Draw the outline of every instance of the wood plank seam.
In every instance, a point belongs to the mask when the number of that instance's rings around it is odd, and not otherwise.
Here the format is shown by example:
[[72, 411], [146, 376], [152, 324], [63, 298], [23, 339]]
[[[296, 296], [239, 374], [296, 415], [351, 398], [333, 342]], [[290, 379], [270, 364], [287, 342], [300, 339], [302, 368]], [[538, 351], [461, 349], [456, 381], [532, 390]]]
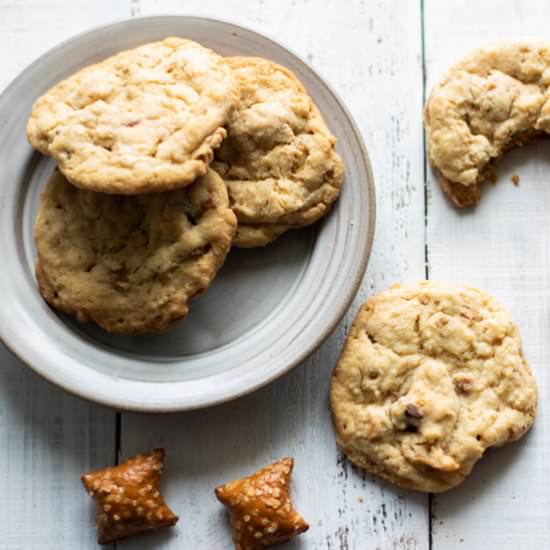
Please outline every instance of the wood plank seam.
[[[428, 158], [427, 153], [426, 132], [422, 124], [423, 177], [424, 193], [424, 256], [425, 280], [430, 278], [428, 239], [429, 194], [428, 187]], [[421, 48], [422, 62], [421, 66], [422, 74], [422, 108], [423, 110], [427, 97], [426, 48], [425, 19], [425, 0], [419, 0], [420, 4], [420, 11], [421, 23], [420, 27], [421, 37]], [[428, 493], [428, 549], [433, 550], [433, 493]]]

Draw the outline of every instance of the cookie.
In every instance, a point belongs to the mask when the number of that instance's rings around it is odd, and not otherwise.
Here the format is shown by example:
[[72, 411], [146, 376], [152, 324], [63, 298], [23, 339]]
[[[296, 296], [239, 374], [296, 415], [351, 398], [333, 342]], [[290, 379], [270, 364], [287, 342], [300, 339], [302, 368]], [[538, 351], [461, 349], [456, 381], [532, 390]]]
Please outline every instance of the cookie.
[[289, 541], [309, 529], [309, 525], [294, 508], [290, 496], [290, 488], [291, 476], [294, 464], [294, 458], [289, 457], [276, 461], [248, 477], [232, 481], [215, 489], [216, 496], [226, 507], [230, 514], [234, 530], [234, 540], [236, 550], [260, 550], [267, 547]]
[[223, 127], [238, 98], [237, 84], [231, 70], [216, 53], [192, 41], [179, 38], [168, 38], [160, 42], [151, 43], [120, 53], [97, 64], [85, 68], [55, 86], [35, 102], [27, 128], [27, 135], [31, 144], [42, 153], [51, 156], [56, 160], [61, 171], [70, 182], [81, 188], [114, 194], [137, 194], [175, 189], [192, 183], [197, 177], [205, 174], [215, 148], [219, 146], [226, 134]]
[[367, 301], [356, 316], [332, 377], [330, 399], [338, 445], [353, 463], [400, 486], [428, 492], [441, 492], [458, 485], [468, 474], [487, 448], [499, 446], [518, 439], [531, 427], [536, 412], [537, 386], [524, 357], [518, 328], [509, 315], [492, 297], [477, 289], [445, 283], [424, 281], [417, 284], [398, 284]]
[[131, 536], [153, 532], [166, 527], [175, 525], [179, 519], [168, 506], [160, 493], [160, 480], [164, 458], [164, 449], [156, 449], [149, 453], [132, 457], [121, 464], [84, 474], [81, 478], [84, 487], [96, 502], [96, 520], [98, 544], [108, 544]]
[[50, 178], [42, 195], [35, 226], [37, 253], [36, 274], [41, 294], [51, 306], [75, 316], [80, 322], [93, 321], [111, 333], [132, 334], [164, 331], [188, 314], [188, 300], [205, 290], [225, 260], [236, 228], [236, 218], [229, 206], [226, 187], [218, 175], [211, 170], [185, 189], [161, 193], [130, 196], [103, 194], [79, 189], [72, 185], [56, 170]]
[[234, 57], [226, 59], [239, 80], [241, 92], [240, 101], [230, 119], [227, 138], [217, 151], [213, 168], [221, 175], [228, 186], [230, 201], [239, 221], [239, 229], [234, 242], [235, 246], [248, 247], [265, 245], [287, 230], [311, 224], [327, 213], [339, 194], [344, 175], [342, 162], [335, 150], [335, 139], [327, 128], [317, 108], [298, 79], [287, 69], [268, 60], [257, 58]]
[[500, 43], [475, 51], [451, 67], [431, 93], [425, 109], [425, 123], [430, 161], [439, 173], [440, 184], [456, 206], [463, 207], [474, 205], [479, 201], [483, 182], [494, 175], [494, 162], [509, 148], [522, 144], [539, 135], [550, 132], [550, 103], [548, 99], [550, 80], [550, 45], [542, 42], [522, 42]]
[[233, 240], [233, 244], [241, 248], [253, 248], [267, 245], [276, 239], [288, 230], [292, 228], [292, 226], [281, 224], [239, 224]]

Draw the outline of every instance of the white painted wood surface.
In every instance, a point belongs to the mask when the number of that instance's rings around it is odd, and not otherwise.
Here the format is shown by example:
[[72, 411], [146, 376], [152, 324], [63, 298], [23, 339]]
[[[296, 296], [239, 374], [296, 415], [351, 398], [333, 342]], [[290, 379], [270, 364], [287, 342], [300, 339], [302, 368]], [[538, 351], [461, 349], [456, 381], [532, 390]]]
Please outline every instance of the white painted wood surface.
[[[543, 400], [548, 388], [550, 286], [548, 240], [550, 236], [547, 143], [510, 153], [500, 166], [500, 184], [488, 190], [477, 210], [463, 215], [450, 206], [428, 172], [427, 233], [425, 227], [423, 134], [421, 118], [423, 89], [422, 44], [424, 40], [427, 83], [429, 89], [449, 64], [475, 46], [494, 39], [525, 35], [545, 37], [550, 5], [545, 1], [439, 0], [411, 1], [335, 0], [213, 0], [35, 1], [0, 0], [0, 90], [33, 58], [70, 35], [101, 23], [134, 15], [181, 13], [218, 17], [252, 27], [281, 41], [308, 61], [327, 78], [344, 99], [362, 131], [373, 163], [378, 196], [377, 234], [369, 268], [357, 299], [346, 319], [314, 357], [285, 378], [251, 396], [209, 411], [170, 416], [122, 415], [120, 446], [123, 457], [161, 445], [168, 451], [164, 484], [168, 500], [182, 518], [174, 531], [118, 544], [123, 549], [232, 548], [226, 518], [212, 491], [215, 485], [250, 472], [275, 458], [289, 454], [296, 457], [294, 496], [298, 508], [312, 525], [310, 531], [287, 548], [335, 550], [422, 550], [550, 548], [550, 470], [546, 467], [550, 453], [550, 419]], [[354, 311], [365, 297], [401, 279], [418, 279], [425, 276], [426, 244], [430, 277], [464, 281], [491, 291], [509, 307], [522, 327], [526, 354], [536, 372], [542, 399], [534, 432], [518, 444], [488, 454], [459, 489], [433, 498], [431, 530], [428, 496], [399, 490], [354, 470], [337, 453], [329, 417], [327, 393], [329, 377]], [[0, 350], [0, 550], [96, 549], [92, 505], [79, 483], [81, 472], [112, 463], [115, 458], [116, 413], [66, 396], [20, 367], [7, 351]], [[519, 189], [508, 182], [513, 172], [522, 176]]]
[[[522, 329], [524, 350], [539, 383], [540, 397], [537, 419], [532, 432], [518, 443], [490, 452], [475, 468], [471, 476], [456, 490], [433, 498], [433, 548], [480, 550], [550, 548], [550, 411], [546, 399], [549, 390], [550, 336], [550, 253], [549, 242], [550, 164], [548, 143], [541, 142], [509, 153], [498, 166], [498, 184], [487, 188], [478, 207], [463, 213], [453, 208], [443, 195], [429, 171], [428, 242], [430, 278], [461, 281], [483, 288], [498, 297], [510, 310]], [[456, 0], [443, 2], [429, 0], [425, 7], [425, 40], [428, 89], [432, 87], [449, 65], [474, 47], [502, 39], [548, 36], [546, 24], [550, 16], [550, 3], [543, 1], [491, 2]], [[520, 187], [515, 187], [510, 179], [513, 174], [521, 175]]]

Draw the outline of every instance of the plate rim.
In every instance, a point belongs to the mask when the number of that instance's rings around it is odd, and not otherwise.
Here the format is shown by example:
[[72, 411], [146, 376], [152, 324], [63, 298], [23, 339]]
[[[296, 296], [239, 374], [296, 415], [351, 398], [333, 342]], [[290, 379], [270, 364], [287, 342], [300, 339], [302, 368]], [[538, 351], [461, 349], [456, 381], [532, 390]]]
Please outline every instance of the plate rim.
[[[46, 51], [25, 67], [4, 89], [0, 95], [0, 100], [25, 77], [58, 51], [81, 38], [109, 28], [121, 27], [139, 21], [155, 21], [181, 19], [226, 25], [235, 29], [256, 35], [272, 43], [275, 47], [286, 51], [306, 67], [323, 85], [344, 113], [356, 139], [366, 177], [368, 211], [366, 224], [367, 232], [361, 251], [361, 255], [346, 295], [340, 300], [337, 308], [333, 312], [332, 319], [300, 353], [283, 368], [273, 371], [267, 376], [228, 395], [212, 397], [198, 404], [171, 404], [163, 406], [130, 402], [120, 403], [114, 398], [89, 393], [41, 370], [25, 359], [16, 347], [4, 333], [3, 324], [0, 324], [0, 342], [21, 364], [53, 386], [79, 398], [126, 412], [143, 412], [163, 414], [204, 409], [232, 401], [256, 391], [272, 383], [300, 365], [322, 345], [339, 324], [351, 305], [364, 277], [373, 246], [376, 223], [376, 194], [372, 164], [362, 134], [346, 104], [327, 79], [291, 48], [254, 28], [225, 19], [181, 14], [165, 14], [126, 18], [95, 26], [70, 36]], [[142, 382], [146, 384], [162, 384], [159, 382]]]

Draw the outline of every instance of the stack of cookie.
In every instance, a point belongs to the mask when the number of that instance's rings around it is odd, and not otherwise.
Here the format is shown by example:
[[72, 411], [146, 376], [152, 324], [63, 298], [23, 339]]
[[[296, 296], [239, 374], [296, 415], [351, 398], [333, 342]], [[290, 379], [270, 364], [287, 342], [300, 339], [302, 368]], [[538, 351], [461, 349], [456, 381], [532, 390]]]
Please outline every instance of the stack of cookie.
[[268, 60], [256, 58], [223, 58], [191, 40], [168, 38], [114, 56], [82, 70], [57, 85], [36, 101], [27, 128], [28, 141], [39, 151], [54, 158], [58, 164], [43, 193], [36, 221], [35, 235], [37, 250], [36, 274], [42, 296], [52, 306], [75, 316], [79, 321], [93, 321], [111, 333], [134, 334], [164, 331], [187, 315], [189, 299], [205, 291], [223, 263], [231, 246], [254, 247], [266, 245], [288, 230], [309, 225], [327, 213], [338, 196], [343, 179], [343, 165], [335, 150], [335, 142], [307, 91], [290, 71]]

